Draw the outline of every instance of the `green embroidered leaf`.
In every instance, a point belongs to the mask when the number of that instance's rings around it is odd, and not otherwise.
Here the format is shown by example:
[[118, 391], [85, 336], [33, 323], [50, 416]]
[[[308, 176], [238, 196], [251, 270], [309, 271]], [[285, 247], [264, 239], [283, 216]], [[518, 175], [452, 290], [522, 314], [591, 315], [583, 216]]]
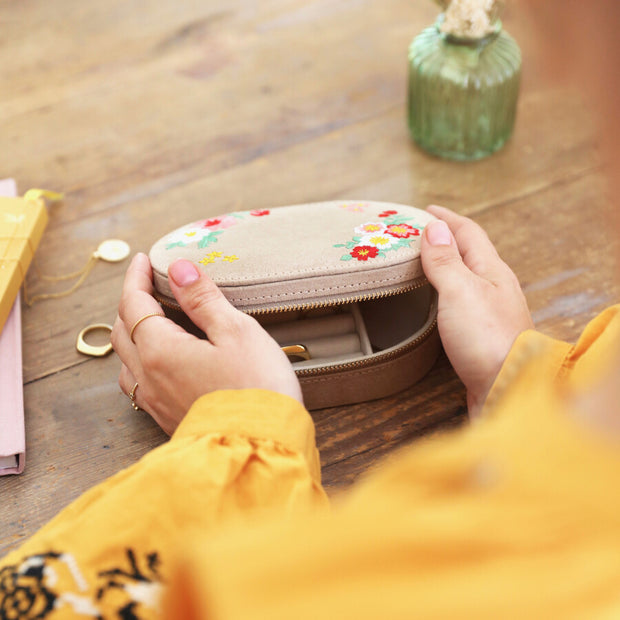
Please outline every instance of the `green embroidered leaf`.
[[383, 257], [385, 258], [386, 256], [384, 251], [380, 251], [378, 254], [378, 256]]
[[358, 245], [358, 242], [352, 241], [351, 242], [347, 242], [346, 246], [348, 249], [352, 249]]
[[342, 256], [340, 260], [343, 261], [349, 261], [353, 258], [350, 254], [346, 254]]
[[166, 245], [166, 250], [173, 249], [171, 248], [178, 247], [186, 247], [186, 244], [180, 241], [178, 242], [177, 242]]
[[202, 238], [199, 242], [197, 247], [201, 249], [207, 247], [212, 243], [216, 243], [218, 241], [217, 237], [224, 231], [212, 231], [207, 235]]
[[338, 248], [336, 247], [346, 247], [346, 245], [344, 244], [336, 244], [332, 247]]
[[354, 236], [353, 239], [353, 240], [357, 245], [361, 240], [361, 236]]

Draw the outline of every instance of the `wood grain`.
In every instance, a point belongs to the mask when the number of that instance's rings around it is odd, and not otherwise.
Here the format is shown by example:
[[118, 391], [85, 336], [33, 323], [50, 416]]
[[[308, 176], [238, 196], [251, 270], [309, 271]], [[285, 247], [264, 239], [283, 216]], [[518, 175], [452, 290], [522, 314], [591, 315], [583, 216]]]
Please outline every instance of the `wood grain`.
[[[0, 176], [16, 178], [21, 189], [40, 186], [66, 191], [66, 203], [55, 208], [37, 258], [42, 273], [67, 273], [82, 265], [101, 240], [114, 236], [128, 241], [134, 251], [145, 250], [166, 231], [189, 221], [228, 211], [340, 198], [377, 199], [422, 206], [438, 202], [477, 219], [522, 281], [538, 328], [555, 337], [572, 340], [599, 310], [618, 299], [614, 258], [617, 241], [609, 234], [601, 163], [592, 120], [577, 96], [551, 87], [538, 69], [529, 27], [513, 10], [504, 24], [523, 46], [524, 76], [515, 134], [504, 151], [475, 164], [446, 162], [427, 155], [410, 142], [405, 123], [407, 46], [414, 35], [435, 19], [432, 2], [348, 0], [284, 0], [180, 3], [169, 0], [75, 2], [34, 0], [0, 5], [0, 125], [4, 148], [0, 149]], [[125, 265], [97, 264], [85, 284], [71, 296], [23, 309], [24, 368], [28, 450], [26, 471], [22, 476], [0, 478], [0, 555], [16, 546], [79, 494], [135, 461], [166, 438], [147, 417], [133, 412], [116, 384], [120, 364], [114, 356], [101, 360], [84, 358], [74, 350], [77, 331], [88, 323], [114, 321]], [[422, 382], [402, 394], [371, 403], [314, 412], [326, 486], [330, 494], [342, 490], [385, 455], [430, 433], [449, 430], [465, 423], [464, 390], [444, 356]], [[33, 291], [48, 288], [31, 272], [28, 283]]]

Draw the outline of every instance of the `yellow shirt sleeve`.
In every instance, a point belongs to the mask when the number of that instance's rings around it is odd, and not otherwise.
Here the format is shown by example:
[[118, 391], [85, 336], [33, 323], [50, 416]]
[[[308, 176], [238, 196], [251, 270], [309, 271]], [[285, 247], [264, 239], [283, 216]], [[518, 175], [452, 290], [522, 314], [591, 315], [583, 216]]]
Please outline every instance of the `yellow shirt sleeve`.
[[497, 380], [484, 419], [462, 430], [423, 441], [391, 458], [335, 504], [331, 516], [305, 516], [286, 524], [276, 523], [195, 539], [180, 549], [165, 600], [165, 617], [260, 620], [331, 618], [375, 619], [380, 618], [620, 618], [620, 491], [620, 442], [581, 425], [574, 414], [574, 395], [607, 370], [617, 351], [620, 323], [616, 307], [602, 314], [588, 327], [577, 345], [571, 346], [529, 331], [518, 339]]
[[620, 472], [619, 444], [581, 426], [572, 415], [572, 396], [604, 371], [618, 342], [618, 309], [610, 309], [590, 325], [574, 348], [529, 331], [518, 339], [495, 384], [482, 421], [458, 432], [425, 440], [389, 459], [328, 511], [321, 484], [312, 421], [305, 409], [291, 398], [258, 390], [219, 392], [198, 399], [170, 441], [78, 499], [16, 551], [0, 561], [0, 609], [8, 617], [73, 618], [78, 617], [195, 618], [229, 619], [427, 617], [563, 617], [614, 618], [620, 616], [620, 495], [616, 490]]
[[179, 545], [197, 535], [237, 525], [247, 526], [270, 515], [285, 522], [309, 511], [319, 512], [327, 507], [327, 499], [320, 483], [320, 467], [314, 439], [314, 427], [307, 410], [295, 400], [266, 390], [219, 391], [199, 398], [169, 441], [146, 455], [138, 463], [98, 485], [71, 504], [18, 549], [0, 560], [0, 618], [29, 618], [122, 617], [157, 618], [159, 596], [169, 574], [170, 559]]

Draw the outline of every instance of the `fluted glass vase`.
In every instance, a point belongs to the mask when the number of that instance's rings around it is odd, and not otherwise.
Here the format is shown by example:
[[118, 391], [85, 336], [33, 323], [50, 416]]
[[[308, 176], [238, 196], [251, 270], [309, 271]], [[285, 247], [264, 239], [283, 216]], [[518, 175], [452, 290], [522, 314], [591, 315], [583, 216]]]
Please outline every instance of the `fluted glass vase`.
[[409, 49], [409, 81], [408, 104], [409, 126], [412, 137], [419, 146], [431, 153], [444, 158], [460, 160], [475, 160], [489, 155], [501, 148], [511, 136], [515, 120], [521, 69], [521, 55], [519, 47], [512, 37], [503, 30], [501, 22], [497, 21], [493, 32], [480, 38], [467, 38], [441, 33], [441, 16], [437, 23], [421, 32], [412, 42]]

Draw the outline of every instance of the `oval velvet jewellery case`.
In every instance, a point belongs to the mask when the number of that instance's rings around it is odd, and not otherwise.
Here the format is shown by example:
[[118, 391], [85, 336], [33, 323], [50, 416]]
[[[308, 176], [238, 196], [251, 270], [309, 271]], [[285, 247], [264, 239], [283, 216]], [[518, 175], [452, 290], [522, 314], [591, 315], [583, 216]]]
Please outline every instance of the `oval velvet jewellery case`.
[[423, 274], [420, 257], [420, 232], [434, 216], [416, 208], [392, 203], [336, 201], [232, 213], [191, 223], [168, 234], [155, 243], [150, 252], [156, 296], [168, 316], [192, 332], [205, 337], [187, 319], [172, 296], [167, 276], [168, 265], [178, 258], [189, 259], [212, 278], [235, 307], [255, 317], [287, 353], [300, 379], [306, 406], [310, 409], [361, 402], [390, 395], [414, 384], [432, 367], [441, 348], [436, 326], [437, 296]]

